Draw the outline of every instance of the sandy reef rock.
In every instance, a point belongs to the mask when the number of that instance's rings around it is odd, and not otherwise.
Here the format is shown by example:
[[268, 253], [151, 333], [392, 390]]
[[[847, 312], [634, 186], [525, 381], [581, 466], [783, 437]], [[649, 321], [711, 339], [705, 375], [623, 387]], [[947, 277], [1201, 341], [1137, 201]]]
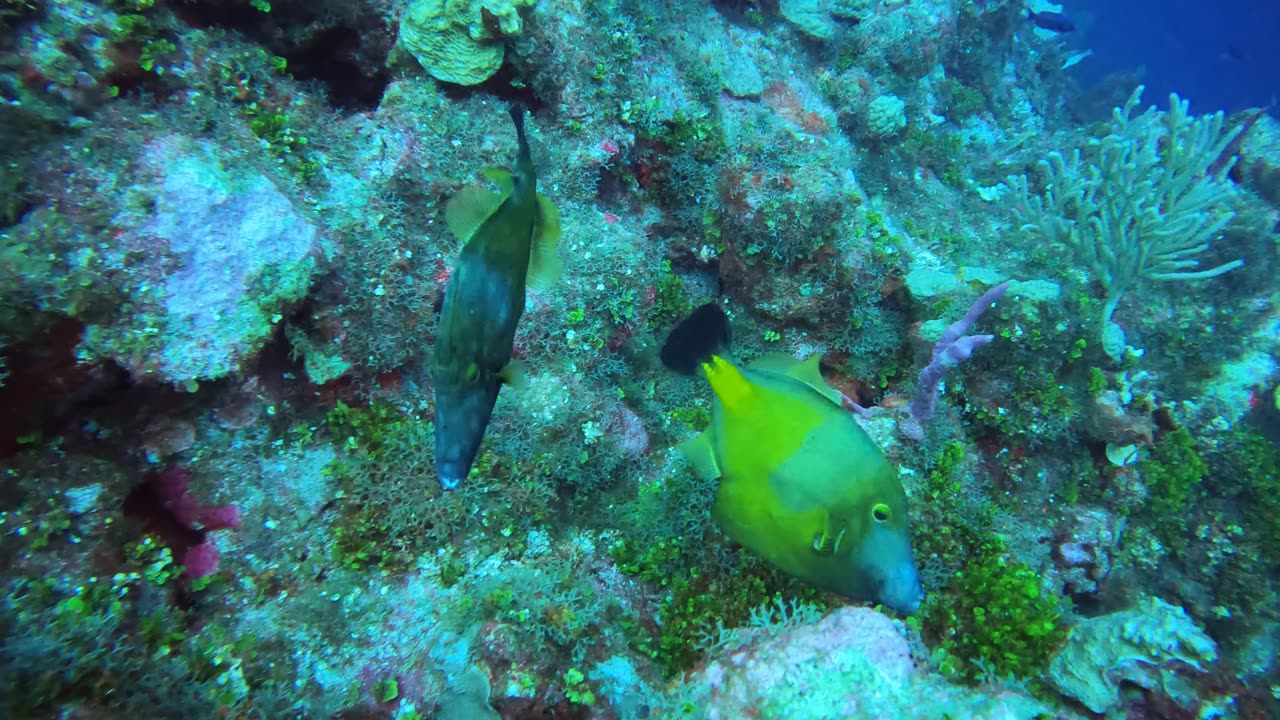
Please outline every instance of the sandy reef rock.
[[225, 166], [213, 144], [171, 134], [146, 144], [140, 162], [151, 179], [135, 188], [112, 223], [120, 229], [112, 263], [126, 270], [131, 312], [115, 314], [109, 322], [88, 325], [80, 353], [95, 358], [109, 358], [136, 374], [176, 385], [221, 378], [239, 369], [263, 347], [289, 308], [306, 295], [321, 252], [317, 229], [263, 173]]
[[844, 607], [811, 624], [747, 629], [735, 648], [723, 653], [692, 676], [684, 689], [687, 700], [702, 709], [707, 720], [727, 720], [748, 717], [811, 720], [835, 717], [908, 720], [950, 716], [983, 720], [1036, 718], [1048, 710], [1032, 698], [1012, 692], [957, 687], [917, 667], [901, 624], [870, 608]]
[[417, 0], [410, 5], [401, 21], [399, 36], [401, 45], [412, 54], [429, 74], [439, 80], [462, 85], [474, 85], [485, 81], [501, 67], [505, 53], [505, 39], [521, 35], [523, 30], [522, 10], [534, 7], [536, 0]]
[[757, 98], [764, 92], [766, 85], [765, 75], [762, 71], [759, 56], [767, 56], [767, 51], [763, 49], [767, 39], [760, 32], [733, 27], [723, 29], [732, 41], [724, 42], [722, 38], [714, 34], [704, 40], [700, 47], [700, 54], [707, 59], [711, 70], [720, 80], [725, 91], [736, 98]]
[[1243, 182], [1272, 204], [1280, 203], [1280, 122], [1268, 115], [1264, 115], [1257, 120], [1242, 143], [1237, 163], [1233, 170]]
[[820, 39], [828, 39], [832, 37], [834, 32], [831, 22], [831, 7], [832, 3], [828, 0], [781, 0], [778, 6], [783, 17], [805, 33]]

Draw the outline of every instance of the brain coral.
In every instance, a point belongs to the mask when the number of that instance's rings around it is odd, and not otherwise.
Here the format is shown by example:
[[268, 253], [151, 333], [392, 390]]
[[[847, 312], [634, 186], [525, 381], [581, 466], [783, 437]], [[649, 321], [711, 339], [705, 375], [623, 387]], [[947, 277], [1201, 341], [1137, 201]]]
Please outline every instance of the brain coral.
[[895, 134], [907, 124], [904, 112], [905, 104], [901, 99], [893, 95], [881, 95], [871, 102], [867, 110], [867, 126], [871, 133], [879, 137], [885, 137]]
[[414, 0], [407, 10], [401, 22], [399, 36], [401, 45], [413, 55], [428, 73], [439, 80], [464, 85], [478, 84], [492, 76], [504, 62], [505, 38], [520, 35], [524, 29], [520, 11], [535, 6], [536, 0]]

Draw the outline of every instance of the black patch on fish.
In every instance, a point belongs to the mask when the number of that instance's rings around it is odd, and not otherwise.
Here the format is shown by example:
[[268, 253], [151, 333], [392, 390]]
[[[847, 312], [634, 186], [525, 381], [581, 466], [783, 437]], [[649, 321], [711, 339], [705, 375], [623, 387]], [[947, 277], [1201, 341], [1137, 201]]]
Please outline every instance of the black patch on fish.
[[731, 326], [728, 318], [719, 304], [713, 301], [699, 307], [671, 331], [660, 352], [660, 358], [666, 367], [682, 374], [693, 375], [702, 363], [706, 361], [713, 355], [728, 347], [731, 340]]
[[1047, 11], [1036, 13], [1029, 8], [1026, 10], [1028, 19], [1039, 28], [1059, 33], [1064, 33], [1073, 32], [1076, 28], [1073, 22], [1066, 16], [1060, 13]]

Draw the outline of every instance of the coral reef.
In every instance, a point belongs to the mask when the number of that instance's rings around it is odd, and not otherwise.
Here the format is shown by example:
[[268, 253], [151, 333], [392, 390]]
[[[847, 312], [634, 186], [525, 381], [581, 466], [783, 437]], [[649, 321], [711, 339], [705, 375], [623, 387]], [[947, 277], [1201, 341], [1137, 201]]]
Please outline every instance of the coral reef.
[[[1047, 34], [1014, 0], [783, 0], [779, 2], [512, 0], [16, 0], [0, 5], [0, 716], [18, 718], [550, 718], [1269, 717], [1280, 685], [1280, 286], [1280, 131], [1271, 112], [1213, 113], [1197, 96], [1146, 109], [1133, 77], [1086, 90], [1071, 67], [1091, 33]], [[723, 396], [661, 365], [665, 338], [693, 309], [714, 301], [733, 326], [723, 357], [744, 368], [764, 356], [803, 358], [880, 451], [906, 494], [907, 530], [925, 601], [907, 618], [814, 588], [727, 536], [715, 511], [719, 480], [696, 476], [676, 449], [706, 431]], [[508, 109], [520, 106], [538, 190], [559, 208], [561, 282], [527, 290], [501, 391], [470, 473], [457, 490], [443, 490], [435, 460], [437, 322], [460, 250], [446, 206], [517, 155]], [[812, 552], [832, 552], [841, 540], [820, 532]]]
[[101, 322], [88, 325], [83, 344], [85, 355], [112, 359], [138, 376], [154, 375], [163, 382], [182, 384], [216, 379], [236, 371], [262, 348], [285, 313], [306, 295], [320, 254], [315, 226], [296, 210], [267, 177], [261, 174], [233, 174], [222, 166], [212, 146], [179, 136], [160, 138], [148, 144], [137, 164], [140, 173], [155, 174], [154, 184], [137, 178], [121, 211], [111, 219], [116, 245], [98, 261], [105, 268], [122, 267], [130, 256], [146, 260], [130, 263], [133, 286], [124, 299], [135, 312], [113, 323]]

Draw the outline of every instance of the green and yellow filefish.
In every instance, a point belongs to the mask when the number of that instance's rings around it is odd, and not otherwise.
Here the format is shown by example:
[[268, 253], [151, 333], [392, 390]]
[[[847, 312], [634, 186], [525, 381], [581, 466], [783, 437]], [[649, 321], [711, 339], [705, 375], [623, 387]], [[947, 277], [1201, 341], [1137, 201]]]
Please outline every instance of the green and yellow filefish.
[[497, 188], [468, 187], [456, 194], [445, 208], [448, 227], [464, 243], [446, 288], [438, 323], [433, 368], [435, 391], [435, 452], [438, 477], [446, 489], [456, 488], [467, 476], [479, 450], [502, 383], [514, 380], [511, 357], [515, 332], [526, 303], [526, 282], [544, 288], [557, 282], [560, 266], [555, 253], [559, 232], [559, 215], [554, 205], [537, 191], [537, 178], [523, 124], [523, 109], [512, 108], [511, 115], [517, 133], [519, 152], [515, 169], [489, 169], [484, 174]]
[[698, 309], [669, 335], [661, 357], [670, 368], [689, 374], [701, 368], [714, 392], [710, 426], [696, 439], [679, 447], [698, 474], [706, 480], [720, 479], [711, 516], [726, 534], [784, 571], [810, 584], [854, 599], [878, 602], [907, 615], [917, 610], [924, 595], [909, 543], [906, 495], [895, 470], [842, 404], [841, 395], [821, 378], [816, 355], [803, 362], [782, 354], [766, 356], [742, 370], [717, 353], [729, 338], [728, 319], [714, 302]]

